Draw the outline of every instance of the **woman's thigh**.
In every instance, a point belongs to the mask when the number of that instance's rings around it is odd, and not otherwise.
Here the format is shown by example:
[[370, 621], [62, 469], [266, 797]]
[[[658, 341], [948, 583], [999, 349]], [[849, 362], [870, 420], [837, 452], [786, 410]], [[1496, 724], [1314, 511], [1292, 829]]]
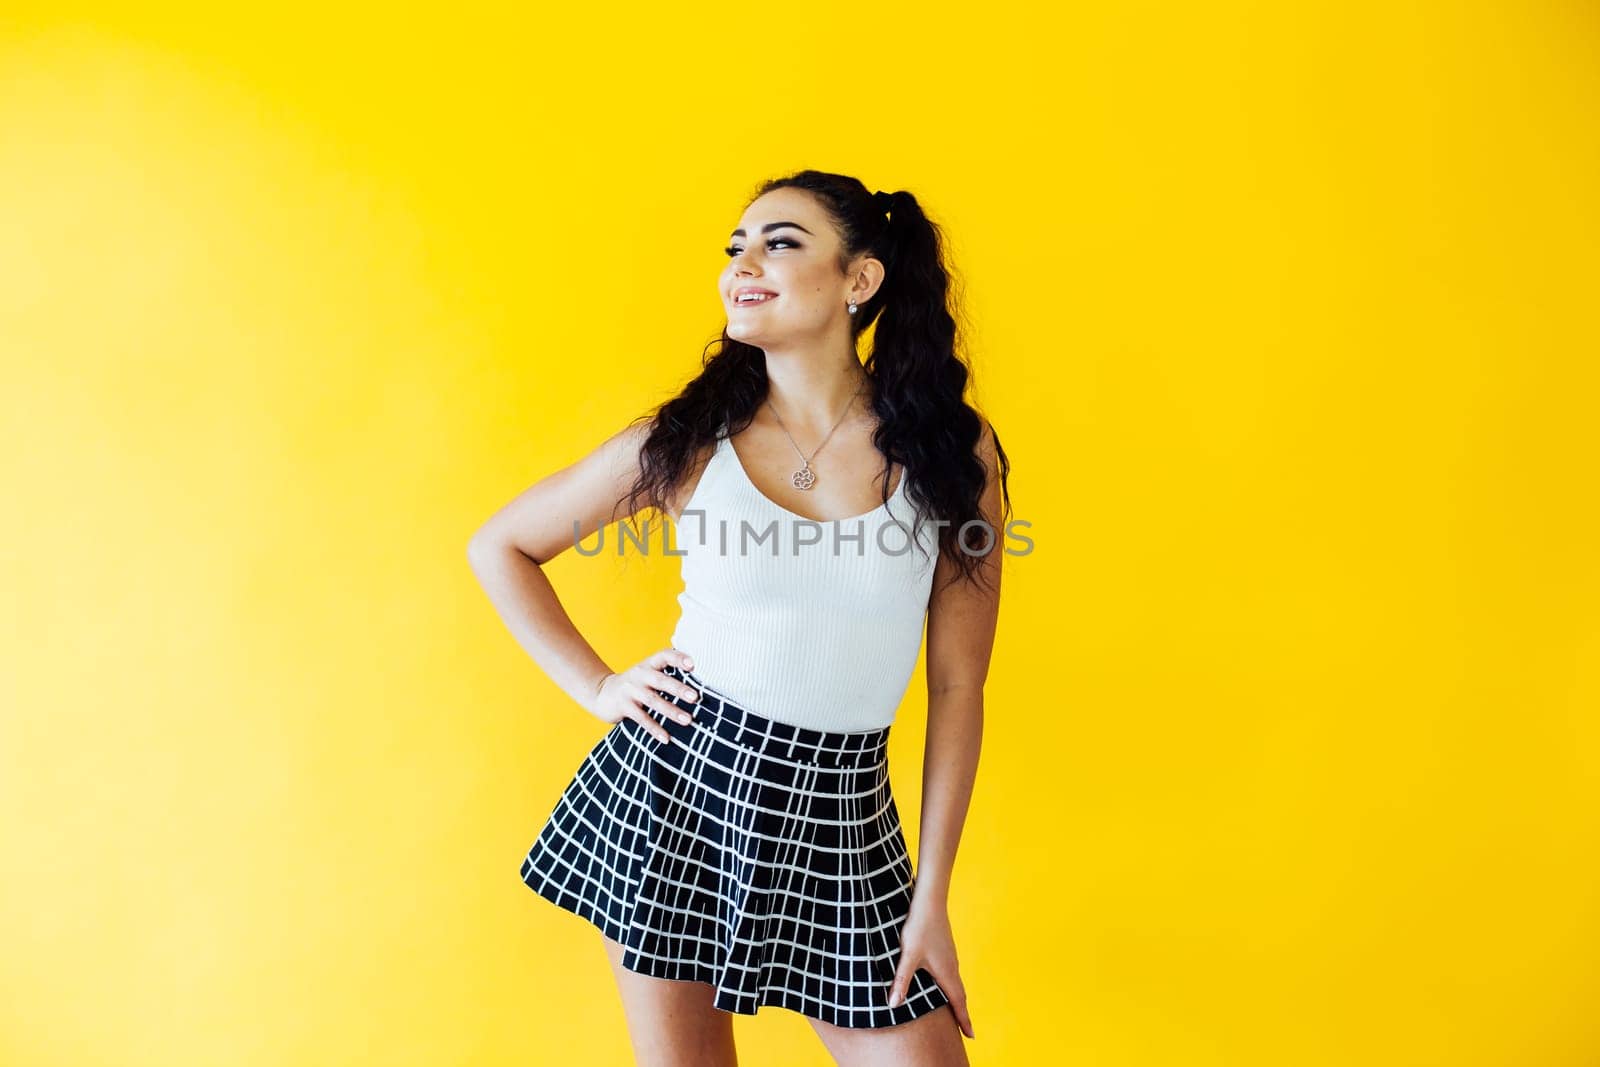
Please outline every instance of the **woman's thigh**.
[[965, 1038], [948, 1004], [908, 1022], [884, 1028], [844, 1028], [815, 1019], [808, 1019], [839, 1067], [905, 1067], [913, 1064], [917, 1067], [965, 1067], [969, 1064], [964, 1045]]
[[713, 1006], [713, 987], [703, 982], [662, 979], [630, 971], [622, 966], [624, 946], [601, 934], [619, 988], [637, 1064], [641, 1067], [737, 1067], [732, 1015]]

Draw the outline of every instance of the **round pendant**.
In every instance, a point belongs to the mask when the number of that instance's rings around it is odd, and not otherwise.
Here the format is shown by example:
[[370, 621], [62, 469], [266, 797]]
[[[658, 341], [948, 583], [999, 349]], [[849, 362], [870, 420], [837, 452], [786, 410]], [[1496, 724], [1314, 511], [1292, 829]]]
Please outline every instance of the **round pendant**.
[[809, 490], [815, 483], [816, 478], [814, 473], [807, 467], [795, 472], [792, 477], [792, 483], [796, 489]]

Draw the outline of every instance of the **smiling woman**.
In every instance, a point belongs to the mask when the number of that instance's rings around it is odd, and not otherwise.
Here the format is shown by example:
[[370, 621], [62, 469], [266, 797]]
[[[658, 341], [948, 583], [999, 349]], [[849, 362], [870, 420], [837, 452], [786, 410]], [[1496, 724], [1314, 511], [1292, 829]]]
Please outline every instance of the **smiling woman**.
[[[534, 656], [586, 708], [611, 727], [572, 776], [521, 862], [521, 879], [540, 896], [589, 921], [603, 933], [638, 1049], [670, 1048], [701, 1063], [734, 1063], [731, 1015], [774, 1005], [804, 1014], [837, 1058], [902, 1055], [916, 1062], [965, 1063], [961, 1034], [974, 1035], [947, 910], [947, 889], [977, 766], [983, 693], [999, 607], [1000, 556], [993, 533], [1009, 511], [1008, 462], [992, 428], [967, 402], [939, 230], [909, 192], [872, 194], [855, 178], [807, 170], [763, 185], [733, 231], [718, 284], [728, 313], [720, 348], [679, 394], [507, 505], [474, 538], [474, 564], [491, 596]], [[610, 671], [575, 631], [539, 566], [578, 534], [654, 506], [687, 530], [679, 620], [670, 645], [621, 672]], [[887, 742], [927, 628], [929, 711], [922, 862], [914, 873], [890, 784]], [[771, 542], [708, 535], [710, 527], [777, 531]], [[877, 324], [865, 362], [856, 351], [862, 333]]]

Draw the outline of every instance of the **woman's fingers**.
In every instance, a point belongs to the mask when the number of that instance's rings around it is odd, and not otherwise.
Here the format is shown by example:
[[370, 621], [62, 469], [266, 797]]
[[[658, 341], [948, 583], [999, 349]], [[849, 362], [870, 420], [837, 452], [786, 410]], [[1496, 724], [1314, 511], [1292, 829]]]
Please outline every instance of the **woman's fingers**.
[[633, 710], [637, 711], [641, 724], [647, 725], [651, 732], [664, 740], [670, 740], [670, 736], [644, 709], [653, 709], [665, 718], [671, 718], [682, 724], [688, 724], [691, 720], [692, 716], [690, 711], [669, 703], [659, 695], [648, 685], [636, 685], [629, 693], [630, 702], [634, 705]]
[[[676, 648], [667, 648], [654, 653], [627, 674], [631, 675], [627, 696], [630, 707], [628, 714], [655, 737], [664, 742], [671, 743], [671, 735], [648, 713], [651, 709], [664, 718], [670, 718], [685, 725], [692, 721], [692, 710], [668, 702], [663, 695], [669, 693], [690, 704], [698, 704], [701, 697], [693, 686], [668, 676], [661, 669], [672, 665], [684, 671], [692, 670], [692, 658]], [[646, 678], [636, 677], [643, 672]]]
[[668, 648], [659, 651], [651, 656], [646, 662], [651, 666], [658, 669], [670, 664], [686, 671], [693, 670], [693, 661], [689, 654], [675, 648]]
[[650, 656], [644, 662], [657, 669], [664, 666], [671, 665], [676, 666], [684, 670], [692, 670], [693, 666], [691, 657], [686, 653], [675, 648], [667, 648], [658, 651]]
[[638, 697], [645, 704], [657, 711], [664, 717], [671, 718], [686, 725], [691, 720], [691, 713], [687, 710], [669, 703], [657, 694], [656, 690], [648, 686], [642, 686], [643, 693]]
[[[692, 669], [692, 661], [688, 654], [674, 648], [667, 648], [654, 653], [640, 664], [640, 668], [647, 668], [650, 672], [649, 686], [653, 692], [669, 692], [686, 701], [698, 703], [699, 695], [692, 686], [680, 680], [671, 678], [661, 669], [670, 665], [685, 671]], [[667, 714], [673, 714], [670, 710], [662, 709]]]
[[899, 960], [895, 975], [890, 987], [888, 1002], [889, 1006], [896, 1006], [906, 999], [913, 974], [920, 965], [919, 958], [913, 947], [903, 943]]
[[698, 703], [699, 695], [693, 687], [686, 683], [671, 678], [658, 670], [654, 676], [651, 686], [654, 692], [673, 692], [681, 699], [694, 703]]
[[671, 743], [671, 735], [657, 722], [648, 714], [640, 708], [636, 707], [631, 709], [628, 716], [636, 721], [649, 733], [664, 743]]
[[890, 988], [888, 1004], [892, 1007], [904, 1002], [908, 995], [915, 971], [920, 967], [926, 969], [946, 996], [959, 1027], [970, 1040], [976, 1037], [967, 1007], [966, 992], [958, 971], [953, 968], [936, 967], [913, 951], [907, 951], [903, 946], [900, 962]]
[[947, 979], [936, 975], [936, 982], [945, 993], [960, 1027], [969, 1039], [974, 1039], [975, 1035], [967, 1004], [967, 997], [963, 982], [958, 973]]

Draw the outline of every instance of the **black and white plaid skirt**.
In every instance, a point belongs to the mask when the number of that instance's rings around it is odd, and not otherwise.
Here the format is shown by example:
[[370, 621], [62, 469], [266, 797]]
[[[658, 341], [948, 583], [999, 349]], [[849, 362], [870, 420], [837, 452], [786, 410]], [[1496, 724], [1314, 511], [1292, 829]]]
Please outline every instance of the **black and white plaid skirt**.
[[616, 723], [587, 754], [521, 864], [521, 878], [536, 893], [591, 922], [625, 949], [623, 966], [649, 976], [709, 983], [718, 1009], [747, 1015], [772, 1004], [843, 1027], [868, 1028], [901, 1024], [949, 1003], [927, 971], [916, 970], [904, 1001], [890, 1008], [888, 995], [899, 962], [900, 932], [911, 904], [914, 876], [890, 783], [887, 758], [888, 727], [860, 732], [823, 731], [775, 721], [738, 706], [690, 673], [668, 665], [663, 673], [690, 683], [701, 695], [696, 705], [662, 692], [669, 705], [694, 709], [691, 724], [649, 713], [674, 739], [665, 744], [632, 718]]

